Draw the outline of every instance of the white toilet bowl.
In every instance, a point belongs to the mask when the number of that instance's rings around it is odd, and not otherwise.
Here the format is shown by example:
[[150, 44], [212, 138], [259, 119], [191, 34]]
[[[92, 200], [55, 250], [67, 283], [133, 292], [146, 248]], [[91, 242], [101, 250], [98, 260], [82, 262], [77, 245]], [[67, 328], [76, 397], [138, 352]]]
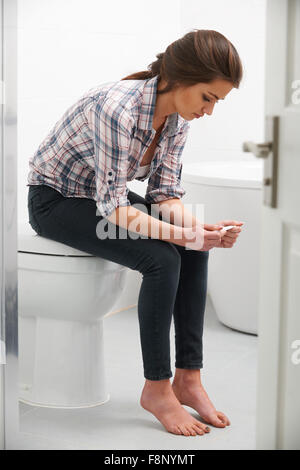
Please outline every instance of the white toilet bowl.
[[[184, 204], [204, 204], [204, 222], [213, 224], [222, 220], [231, 219], [245, 222], [241, 233], [232, 248], [214, 248], [210, 250], [208, 280], [208, 293], [215, 309], [218, 319], [225, 325], [237, 330], [248, 333], [257, 334], [259, 279], [259, 252], [260, 246], [259, 239], [260, 235], [262, 196], [263, 162], [257, 159], [253, 161], [248, 160], [218, 161], [204, 161], [190, 164], [184, 163], [182, 174], [182, 181], [186, 194], [182, 200]], [[196, 216], [195, 205], [190, 208]]]
[[94, 406], [102, 404], [109, 400], [105, 378], [103, 332], [103, 318], [109, 313], [124, 289], [128, 268], [37, 235], [28, 223], [18, 227], [18, 297], [19, 319], [19, 397], [21, 401], [37, 406], [72, 408]]

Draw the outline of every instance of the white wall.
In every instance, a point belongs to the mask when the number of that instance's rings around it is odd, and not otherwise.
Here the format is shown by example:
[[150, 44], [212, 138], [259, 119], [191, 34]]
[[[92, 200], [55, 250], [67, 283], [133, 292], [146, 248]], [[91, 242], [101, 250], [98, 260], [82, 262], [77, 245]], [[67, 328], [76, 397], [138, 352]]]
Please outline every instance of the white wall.
[[145, 69], [154, 60], [157, 53], [163, 52], [168, 45], [179, 37], [180, 29], [180, 0], [151, 0], [151, 4], [145, 0], [111, 1], [97, 0], [19, 0], [18, 6], [19, 22], [18, 55], [19, 78], [18, 91], [18, 170], [18, 188], [19, 220], [27, 220], [27, 189], [28, 160], [50, 129], [72, 103], [89, 88], [110, 80], [118, 80], [131, 73]]
[[[243, 63], [244, 73], [239, 89], [233, 88], [224, 100], [215, 105], [213, 113], [197, 120], [190, 121], [190, 129], [183, 156], [183, 162], [193, 162], [201, 160], [251, 160], [256, 159], [253, 155], [242, 151], [242, 143], [245, 141], [264, 142], [264, 124], [265, 34], [266, 0], [209, 0], [180, 0], [180, 32], [179, 37], [194, 29], [212, 29], [221, 33], [231, 41], [237, 50]], [[135, 181], [128, 185], [130, 189], [144, 195], [148, 183]]]
[[239, 89], [233, 89], [224, 100], [215, 105], [213, 114], [191, 122], [191, 127], [184, 154], [185, 161], [240, 159], [254, 159], [251, 155], [242, 152], [242, 142], [248, 140], [259, 142], [263, 141], [264, 98], [265, 26], [266, 4], [265, 0], [209, 0], [181, 0], [181, 36], [194, 28], [201, 29], [212, 29], [221, 33], [231, 41], [240, 55], [244, 68], [244, 76]]

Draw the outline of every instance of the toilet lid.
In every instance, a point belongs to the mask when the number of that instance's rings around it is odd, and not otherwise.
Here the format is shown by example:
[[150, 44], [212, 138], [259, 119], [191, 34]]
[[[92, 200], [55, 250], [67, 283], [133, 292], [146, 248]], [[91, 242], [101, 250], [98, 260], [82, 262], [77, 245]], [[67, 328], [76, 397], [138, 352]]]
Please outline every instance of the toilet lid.
[[32, 228], [29, 223], [23, 223], [18, 225], [18, 252], [35, 253], [50, 255], [73, 256], [94, 256], [84, 252], [71, 247], [62, 243], [54, 241], [50, 239], [37, 235], [35, 231]]

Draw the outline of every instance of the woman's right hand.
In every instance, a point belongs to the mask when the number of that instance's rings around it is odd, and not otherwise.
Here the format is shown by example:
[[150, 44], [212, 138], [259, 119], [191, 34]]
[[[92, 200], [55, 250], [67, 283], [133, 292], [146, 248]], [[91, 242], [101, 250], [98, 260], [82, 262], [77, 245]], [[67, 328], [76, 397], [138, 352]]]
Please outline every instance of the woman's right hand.
[[218, 224], [216, 225], [211, 225], [209, 230], [205, 230], [202, 225], [197, 225], [193, 227], [183, 227], [183, 233], [182, 246], [191, 249], [198, 251], [207, 251], [215, 247], [220, 246], [220, 244], [222, 237], [226, 232], [225, 230], [220, 230], [220, 225]]

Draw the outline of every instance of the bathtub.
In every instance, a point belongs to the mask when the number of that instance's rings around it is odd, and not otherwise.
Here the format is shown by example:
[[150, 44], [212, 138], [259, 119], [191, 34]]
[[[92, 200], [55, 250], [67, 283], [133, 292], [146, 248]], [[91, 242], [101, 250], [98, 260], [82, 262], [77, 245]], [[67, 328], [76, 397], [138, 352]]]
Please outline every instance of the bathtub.
[[[184, 163], [182, 171], [182, 186], [187, 191], [181, 202], [185, 204], [204, 204], [204, 222], [214, 224], [222, 220], [232, 220], [244, 221], [243, 229], [232, 248], [214, 248], [210, 250], [208, 281], [208, 293], [216, 312], [219, 321], [228, 327], [246, 333], [257, 335], [258, 310], [260, 238], [263, 168], [263, 161], [257, 159], [246, 161], [237, 160], [229, 161], [203, 161], [195, 163]], [[197, 215], [194, 205], [189, 207]]]

